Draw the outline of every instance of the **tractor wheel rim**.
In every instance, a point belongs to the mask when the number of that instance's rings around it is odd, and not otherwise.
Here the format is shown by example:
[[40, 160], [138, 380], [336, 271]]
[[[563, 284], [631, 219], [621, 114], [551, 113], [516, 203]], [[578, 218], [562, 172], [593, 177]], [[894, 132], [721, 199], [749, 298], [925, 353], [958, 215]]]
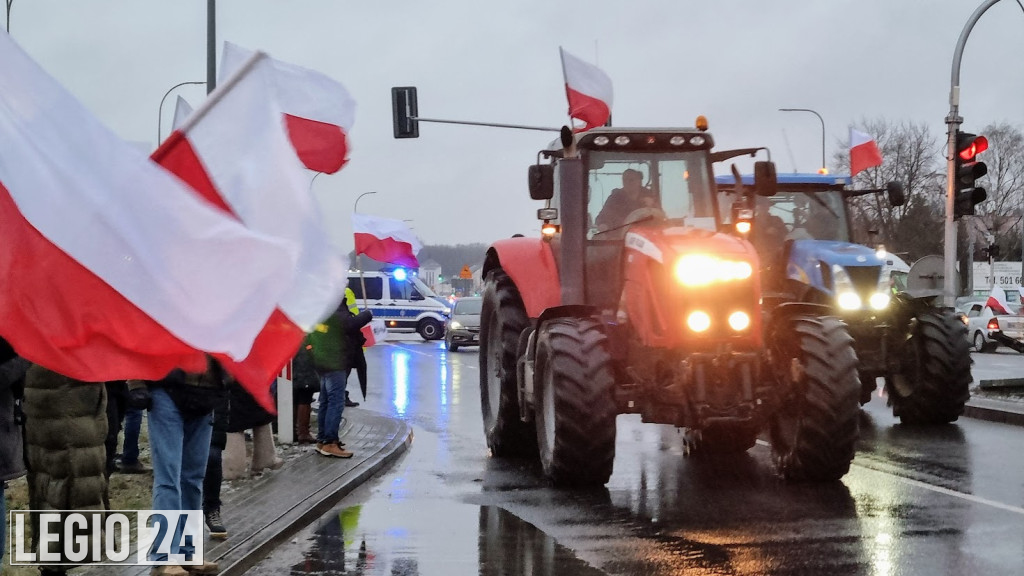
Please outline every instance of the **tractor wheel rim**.
[[[499, 330], [492, 329], [488, 336], [488, 354], [489, 362], [487, 378], [488, 386], [487, 395], [491, 417], [494, 418], [497, 413], [500, 400], [501, 390], [501, 351]], [[493, 316], [489, 325], [496, 328]]]
[[544, 385], [543, 394], [543, 407], [542, 414], [544, 429], [545, 452], [549, 455], [553, 450], [555, 442], [555, 398], [553, 382], [550, 366], [546, 364], [543, 381]]

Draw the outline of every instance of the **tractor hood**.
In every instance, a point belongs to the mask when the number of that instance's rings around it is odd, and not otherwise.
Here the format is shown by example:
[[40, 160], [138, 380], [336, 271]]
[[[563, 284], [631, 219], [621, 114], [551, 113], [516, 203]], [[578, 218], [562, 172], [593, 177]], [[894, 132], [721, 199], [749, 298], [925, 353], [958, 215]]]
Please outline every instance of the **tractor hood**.
[[827, 293], [832, 293], [834, 289], [835, 266], [842, 267], [850, 277], [858, 292], [869, 292], [877, 288], [884, 259], [879, 257], [874, 249], [861, 245], [835, 241], [811, 240], [794, 240], [790, 249], [787, 267], [787, 276], [802, 283], [811, 285]]
[[720, 256], [727, 256], [749, 262], [757, 269], [757, 256], [752, 244], [734, 236], [702, 228], [677, 225], [667, 227], [645, 226], [635, 226], [625, 235], [625, 246], [628, 251], [636, 251], [658, 262], [669, 264], [675, 261], [678, 256], [691, 253], [704, 253]]

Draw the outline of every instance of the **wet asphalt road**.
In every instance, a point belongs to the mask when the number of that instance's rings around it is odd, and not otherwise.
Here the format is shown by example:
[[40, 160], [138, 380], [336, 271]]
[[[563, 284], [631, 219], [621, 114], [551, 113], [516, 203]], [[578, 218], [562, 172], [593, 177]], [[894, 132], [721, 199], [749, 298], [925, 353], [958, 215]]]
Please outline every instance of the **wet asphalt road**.
[[[684, 458], [681, 435], [672, 427], [642, 424], [637, 416], [619, 416], [615, 471], [606, 489], [572, 493], [547, 487], [533, 462], [489, 459], [480, 422], [478, 355], [474, 347], [451, 354], [441, 345], [408, 338], [368, 349], [372, 385], [367, 408], [409, 420], [416, 436], [409, 452], [394, 466], [348, 496], [338, 508], [280, 548], [248, 574], [340, 575], [585, 574], [700, 575], [711, 574], [862, 575], [1022, 575], [1024, 566], [1024, 428], [963, 418], [952, 426], [918, 430], [901, 427], [878, 397], [866, 406], [862, 421], [862, 438], [853, 467], [841, 482], [824, 485], [786, 485], [772, 475], [769, 447], [762, 441], [745, 455], [707, 459]], [[976, 357], [976, 373], [1000, 374], [989, 364], [997, 360], [1024, 369], [1024, 358]]]

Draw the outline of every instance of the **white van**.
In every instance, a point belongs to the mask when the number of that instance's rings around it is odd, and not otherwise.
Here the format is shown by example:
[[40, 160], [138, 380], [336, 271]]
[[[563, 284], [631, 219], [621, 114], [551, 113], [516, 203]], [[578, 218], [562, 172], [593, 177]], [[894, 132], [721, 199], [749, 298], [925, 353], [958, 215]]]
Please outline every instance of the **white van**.
[[356, 296], [356, 304], [358, 308], [371, 310], [375, 319], [383, 320], [389, 332], [404, 333], [418, 332], [424, 340], [435, 340], [443, 338], [446, 319], [451, 308], [442, 303], [441, 298], [416, 276], [408, 273], [402, 268], [390, 272], [372, 271], [349, 271], [348, 284]]

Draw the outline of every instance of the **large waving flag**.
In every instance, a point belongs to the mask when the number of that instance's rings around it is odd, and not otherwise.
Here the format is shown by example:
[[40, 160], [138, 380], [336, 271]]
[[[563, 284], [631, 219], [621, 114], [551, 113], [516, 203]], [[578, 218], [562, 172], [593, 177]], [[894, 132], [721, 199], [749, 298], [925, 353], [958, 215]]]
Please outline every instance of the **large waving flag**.
[[1001, 286], [993, 285], [987, 300], [986, 304], [995, 314], [1004, 315], [1010, 314], [1009, 305], [1007, 301], [1005, 291]]
[[[307, 168], [318, 172], [335, 173], [347, 162], [348, 144], [348, 134], [351, 130], [355, 120], [355, 102], [342, 84], [317, 71], [273, 59], [268, 58], [268, 77], [280, 106], [286, 118], [288, 132], [299, 158]], [[237, 71], [254, 52], [226, 42], [221, 62], [221, 78], [227, 77]]]
[[296, 257], [286, 243], [248, 228], [207, 204], [133, 146], [114, 135], [9, 39], [8, 34], [0, 32], [0, 334], [25, 358], [67, 376], [86, 381], [138, 378], [159, 380], [175, 367], [199, 371], [206, 369], [205, 351], [240, 359], [248, 355], [256, 337], [286, 291], [276, 271], [293, 267]]
[[347, 264], [332, 247], [304, 172], [289, 139], [282, 111], [276, 103], [271, 61], [264, 53], [255, 53], [230, 77], [223, 82], [154, 153], [152, 158], [190, 185], [198, 195], [235, 217], [251, 230], [282, 240], [295, 250], [296, 261], [272, 271], [284, 290], [277, 307], [258, 336], [251, 354], [239, 363], [218, 356], [228, 371], [266, 408], [274, 409], [268, 386], [294, 354], [305, 334], [339, 306], [347, 280]]
[[355, 240], [355, 254], [364, 254], [378, 261], [414, 268], [418, 268], [419, 264], [416, 255], [422, 248], [422, 244], [412, 231], [403, 221], [362, 214], [354, 213], [352, 217]]
[[582, 121], [584, 125], [574, 129], [577, 133], [607, 124], [610, 117], [613, 100], [612, 80], [600, 69], [576, 57], [560, 48], [560, 52], [569, 107], [569, 117]]
[[880, 166], [883, 162], [881, 154], [874, 139], [868, 134], [850, 128], [850, 169], [851, 177], [864, 170], [873, 167]]

